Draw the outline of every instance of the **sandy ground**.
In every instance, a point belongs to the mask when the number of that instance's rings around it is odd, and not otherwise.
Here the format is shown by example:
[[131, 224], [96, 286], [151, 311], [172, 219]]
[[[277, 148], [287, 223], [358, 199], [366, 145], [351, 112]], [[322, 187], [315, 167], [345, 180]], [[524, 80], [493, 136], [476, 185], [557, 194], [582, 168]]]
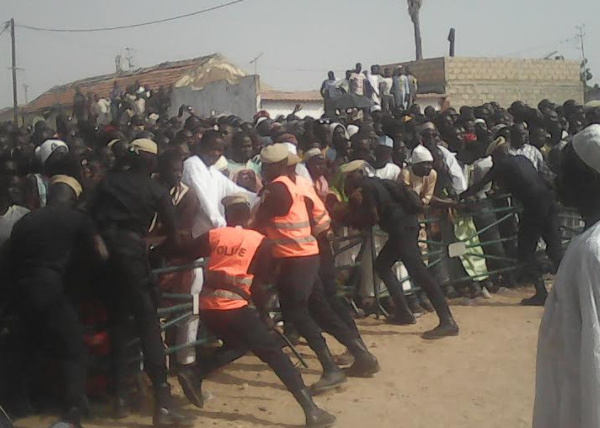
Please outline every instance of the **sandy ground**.
[[[372, 318], [358, 322], [365, 340], [379, 360], [383, 370], [372, 379], [350, 379], [345, 389], [316, 399], [318, 404], [338, 417], [337, 427], [408, 428], [496, 428], [530, 427], [534, 390], [536, 340], [542, 309], [518, 306], [520, 298], [532, 295], [530, 290], [519, 291], [507, 291], [488, 300], [454, 302], [452, 309], [461, 328], [460, 336], [433, 342], [424, 341], [418, 335], [435, 326], [436, 317], [430, 314], [422, 317], [415, 327], [390, 326]], [[205, 382], [205, 389], [213, 396], [202, 411], [186, 405], [186, 410], [197, 417], [196, 427], [297, 427], [303, 424], [302, 412], [268, 367], [253, 356], [246, 356]], [[85, 428], [116, 427], [140, 428], [152, 425], [149, 415], [136, 415], [120, 422], [99, 416], [85, 424]], [[307, 384], [318, 380], [319, 364], [307, 347], [301, 345], [299, 349], [311, 367], [301, 371]], [[31, 418], [15, 423], [18, 428], [47, 427], [52, 418]], [[328, 342], [335, 352], [342, 352], [342, 347], [329, 337]]]

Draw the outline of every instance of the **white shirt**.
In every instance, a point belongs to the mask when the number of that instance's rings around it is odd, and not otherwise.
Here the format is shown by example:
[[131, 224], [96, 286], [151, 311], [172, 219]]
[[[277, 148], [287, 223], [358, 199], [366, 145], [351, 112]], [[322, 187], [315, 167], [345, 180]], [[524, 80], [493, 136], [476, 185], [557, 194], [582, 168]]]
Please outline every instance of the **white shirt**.
[[27, 208], [15, 205], [10, 206], [5, 214], [0, 216], [0, 246], [9, 239], [13, 228], [16, 222], [28, 213], [31, 212]]
[[184, 162], [183, 183], [194, 189], [199, 201], [202, 213], [195, 219], [192, 233], [194, 237], [198, 237], [212, 229], [226, 226], [226, 221], [224, 217], [224, 209], [220, 201], [225, 197], [237, 193], [246, 193], [249, 197], [251, 205], [257, 200], [256, 195], [237, 185], [219, 171], [213, 166], [208, 168], [200, 158], [196, 156], [192, 156]]
[[598, 428], [600, 423], [600, 344], [600, 222], [572, 240], [563, 258], [553, 287], [547, 299], [539, 333], [536, 381], [536, 394], [533, 419], [533, 428]]
[[377, 169], [375, 171], [375, 176], [381, 179], [385, 179], [397, 181], [401, 171], [400, 167], [395, 164], [391, 163], [387, 163], [383, 168]]
[[453, 191], [457, 194], [464, 192], [468, 188], [467, 181], [460, 165], [456, 159], [456, 155], [443, 146], [438, 146], [438, 147], [442, 153], [443, 158], [449, 169], [451, 175]]
[[[473, 168], [472, 173], [470, 179], [471, 180], [470, 185], [477, 183], [482, 180], [486, 173], [492, 168], [493, 164], [491, 155], [481, 159], [476, 160], [473, 164]], [[479, 199], [484, 199], [487, 197], [486, 192], [490, 190], [492, 185], [493, 184], [489, 183], [475, 196]]]
[[107, 125], [111, 122], [112, 118], [111, 117], [110, 102], [104, 98], [100, 98], [94, 105], [94, 110], [97, 117], [97, 125]]

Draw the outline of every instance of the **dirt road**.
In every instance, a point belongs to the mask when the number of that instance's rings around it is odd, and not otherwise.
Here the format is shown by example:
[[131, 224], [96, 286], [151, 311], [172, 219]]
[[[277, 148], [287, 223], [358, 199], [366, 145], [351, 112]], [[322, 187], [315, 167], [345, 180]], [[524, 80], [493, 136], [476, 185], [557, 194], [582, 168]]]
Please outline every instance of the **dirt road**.
[[[416, 326], [407, 328], [387, 325], [374, 319], [361, 320], [359, 324], [366, 342], [381, 361], [382, 372], [372, 379], [350, 379], [345, 390], [318, 398], [317, 402], [338, 417], [337, 427], [346, 428], [497, 428], [518, 428], [531, 426], [535, 371], [535, 355], [537, 335], [542, 309], [521, 307], [518, 303], [522, 297], [530, 296], [531, 291], [520, 292], [509, 291], [485, 301], [457, 303], [451, 307], [461, 328], [461, 336], [428, 343], [418, 335], [435, 325], [436, 317], [430, 314], [420, 319]], [[214, 397], [207, 402], [203, 410], [185, 407], [198, 418], [197, 427], [297, 427], [303, 424], [302, 412], [269, 369], [252, 355], [233, 364], [203, 384]], [[85, 424], [85, 428], [116, 427], [138, 428], [151, 426], [150, 417], [136, 415], [121, 422], [99, 417]], [[318, 362], [307, 347], [299, 346], [311, 368], [302, 371], [308, 385], [319, 378]], [[51, 418], [30, 418], [18, 421], [17, 428], [48, 427]], [[327, 339], [335, 352], [342, 352], [341, 347], [331, 339]]]

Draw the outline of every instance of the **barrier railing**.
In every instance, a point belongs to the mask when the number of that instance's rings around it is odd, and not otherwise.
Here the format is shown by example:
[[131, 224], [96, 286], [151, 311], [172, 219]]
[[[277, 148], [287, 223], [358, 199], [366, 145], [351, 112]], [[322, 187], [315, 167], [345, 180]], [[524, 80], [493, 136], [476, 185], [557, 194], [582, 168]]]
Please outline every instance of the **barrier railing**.
[[[166, 321], [161, 322], [160, 329], [164, 331], [194, 316], [199, 316], [198, 295], [170, 293], [160, 293], [161, 298], [176, 301], [187, 301], [187, 303], [180, 303], [157, 309], [158, 317], [165, 317]], [[206, 260], [200, 260], [188, 264], [176, 266], [169, 266], [153, 269], [153, 273], [158, 276], [171, 273], [183, 272], [199, 268], [206, 267]], [[182, 350], [214, 342], [216, 338], [206, 334], [204, 336], [184, 344], [172, 345], [166, 348], [166, 354], [169, 355]], [[277, 327], [273, 327], [273, 331], [278, 334], [285, 344], [297, 358], [300, 364], [308, 369], [308, 365], [290, 341]], [[135, 346], [140, 342], [140, 338], [136, 338], [127, 344], [127, 346]], [[134, 362], [140, 362], [143, 356], [139, 355], [129, 361]], [[167, 318], [172, 315], [178, 315], [172, 318]]]
[[[486, 254], [485, 248], [495, 245], [502, 245], [516, 240], [516, 235], [494, 239], [488, 241], [481, 239], [485, 233], [509, 221], [519, 214], [520, 210], [510, 203], [511, 195], [501, 195], [489, 201], [507, 200], [507, 205], [486, 209], [485, 214], [492, 215], [495, 219], [462, 239], [442, 240], [420, 239], [419, 243], [426, 244], [428, 249], [422, 255], [430, 269], [452, 257], [472, 257], [489, 261], [502, 262], [510, 266], [493, 269], [486, 269], [484, 273], [456, 278], [452, 278], [441, 285], [448, 286], [469, 281], [476, 281], [514, 272], [521, 267], [514, 257]], [[336, 266], [337, 272], [359, 269], [364, 260], [367, 246], [370, 250], [375, 306], [375, 314], [377, 318], [388, 315], [382, 304], [382, 298], [388, 295], [382, 288], [375, 271], [375, 262], [377, 255], [375, 236], [388, 237], [385, 233], [376, 227], [367, 232], [360, 232], [347, 236], [336, 236], [331, 241], [335, 258], [351, 250], [357, 249], [357, 253], [352, 262]], [[172, 306], [158, 309], [158, 314], [167, 320], [160, 326], [164, 331], [193, 316], [198, 314], [193, 295], [185, 294], [162, 293], [162, 297], [174, 301], [183, 301]], [[582, 223], [580, 218], [574, 210], [562, 209], [559, 215], [564, 240], [567, 241], [581, 231]], [[355, 300], [361, 279], [361, 275], [349, 275], [348, 283], [340, 285], [340, 290], [347, 298], [351, 306], [358, 312]], [[186, 271], [205, 266], [206, 261], [198, 261], [187, 265], [162, 267], [152, 271], [158, 275]], [[167, 347], [168, 355], [187, 348], [205, 344], [212, 340], [209, 336], [188, 343]], [[481, 214], [470, 204], [460, 204], [457, 210], [459, 219], [468, 219]], [[419, 220], [423, 227], [450, 220], [432, 217]], [[458, 253], [449, 254], [449, 247], [463, 245]], [[296, 355], [302, 364], [306, 364], [288, 340], [287, 344]], [[412, 284], [411, 290], [405, 292], [409, 294], [420, 290], [416, 284]], [[399, 278], [400, 284], [410, 280], [410, 275]], [[134, 345], [140, 341], [136, 339], [129, 344]], [[478, 247], [482, 252], [474, 252]], [[470, 242], [477, 238], [476, 242]]]

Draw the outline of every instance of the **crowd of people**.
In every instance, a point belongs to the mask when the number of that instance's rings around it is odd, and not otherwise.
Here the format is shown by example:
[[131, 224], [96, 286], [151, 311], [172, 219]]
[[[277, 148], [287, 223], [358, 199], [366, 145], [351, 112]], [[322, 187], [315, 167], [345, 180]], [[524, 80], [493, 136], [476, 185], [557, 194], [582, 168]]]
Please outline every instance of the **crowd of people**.
[[344, 95], [349, 94], [365, 97], [375, 105], [380, 106], [385, 112], [390, 112], [398, 108], [407, 110], [415, 103], [418, 91], [418, 80], [411, 72], [410, 67], [399, 66], [394, 68], [389, 67], [383, 68], [379, 65], [372, 65], [370, 70], [362, 70], [362, 63], [357, 63], [354, 69], [346, 71], [344, 79], [336, 79], [334, 71], [328, 71], [328, 77], [322, 84], [320, 92], [324, 100], [324, 108], [327, 115], [332, 116], [336, 108], [336, 104]]
[[[204, 406], [202, 382], [210, 373], [250, 351], [271, 367], [305, 412], [307, 427], [333, 426], [336, 418], [316, 406], [311, 396], [339, 387], [350, 376], [369, 377], [380, 371], [379, 363], [363, 341], [347, 301], [339, 296], [335, 238], [361, 231], [377, 251], [371, 269], [364, 254], [353, 274], [363, 280], [352, 298], [367, 314], [373, 311], [373, 270], [385, 285], [389, 295], [383, 302], [393, 325], [412, 325], [423, 312], [436, 311], [440, 325], [422, 335], [429, 340], [460, 334], [446, 298], [462, 295], [473, 297], [520, 284], [533, 282], [537, 293], [522, 304], [543, 305], [548, 295], [542, 274], [557, 270], [563, 255], [554, 182], [563, 165], [563, 155], [574, 135], [600, 125], [600, 111], [568, 101], [559, 106], [546, 99], [533, 107], [517, 100], [506, 110], [494, 102], [439, 111], [429, 106], [422, 111], [416, 100], [417, 82], [408, 70], [380, 70], [376, 65], [366, 74], [359, 63], [343, 82], [336, 82], [332, 72], [322, 88], [327, 113], [321, 118], [290, 116], [273, 118], [265, 111], [258, 112], [250, 123], [234, 116], [198, 117], [190, 108], [181, 105], [177, 116], [169, 117], [166, 90], [158, 90], [154, 109], [138, 108], [150, 91], [138, 83], [104, 104], [95, 109], [77, 89], [72, 115], [58, 114], [54, 123], [41, 120], [31, 126], [0, 123], [0, 267], [2, 271], [2, 345], [11, 349], [2, 365], [12, 373], [26, 373], [0, 385], [0, 402], [16, 417], [34, 412], [36, 384], [49, 376], [47, 353], [55, 356], [62, 387], [63, 420], [79, 428], [88, 409], [85, 378], [89, 365], [82, 321], [90, 317], [83, 302], [95, 301], [102, 307], [110, 340], [111, 380], [115, 418], [128, 416], [129, 341], [137, 335], [144, 358], [144, 368], [154, 387], [154, 426], [193, 426], [193, 419], [173, 406], [157, 308], [163, 304], [159, 292], [199, 295], [200, 314], [179, 322], [172, 346], [196, 341], [201, 322], [224, 343], [214, 353], [196, 353], [193, 346], [177, 352], [175, 369], [184, 394], [196, 407]], [[308, 387], [272, 333], [273, 296], [277, 297], [287, 336], [302, 335], [322, 366], [321, 380]], [[331, 102], [346, 92], [371, 98], [372, 107], [332, 111]], [[495, 209], [508, 203], [492, 195], [511, 194], [510, 203], [521, 208], [518, 223], [498, 224]], [[203, 257], [208, 260], [206, 267], [155, 277], [152, 267], [187, 265]], [[428, 270], [433, 254], [460, 240], [471, 248], [455, 257], [445, 255]], [[336, 360], [321, 333], [328, 332], [348, 350]], [[550, 263], [540, 263], [535, 253], [542, 237]], [[410, 292], [400, 281], [402, 268], [410, 274]], [[386, 237], [371, 236], [373, 227]]]

